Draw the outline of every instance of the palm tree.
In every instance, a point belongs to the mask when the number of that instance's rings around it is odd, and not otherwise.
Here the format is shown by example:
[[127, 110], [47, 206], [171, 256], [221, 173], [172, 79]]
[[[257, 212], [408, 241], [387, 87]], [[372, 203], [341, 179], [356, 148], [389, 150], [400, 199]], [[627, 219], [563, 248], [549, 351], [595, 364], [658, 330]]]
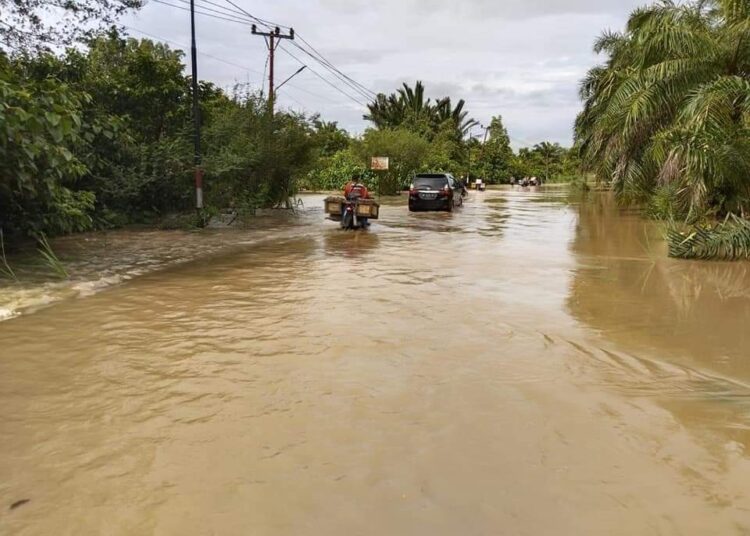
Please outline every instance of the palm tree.
[[387, 96], [381, 93], [377, 95], [376, 99], [367, 105], [369, 113], [363, 116], [364, 119], [373, 122], [378, 129], [398, 126], [403, 122], [406, 115], [406, 110], [404, 101], [398, 98], [393, 94]]
[[685, 4], [662, 0], [655, 4], [632, 12], [624, 33], [605, 33], [596, 42], [595, 51], [609, 55], [606, 63], [591, 70], [580, 86], [584, 107], [576, 122], [576, 137], [586, 166], [613, 184], [615, 192], [624, 199], [647, 200], [660, 186], [671, 185], [678, 193], [677, 205], [690, 217], [710, 212], [742, 214], [750, 208], [750, 0], [699, 0]]
[[389, 95], [378, 94], [375, 100], [368, 104], [368, 114], [364, 115], [364, 119], [372, 122], [378, 129], [389, 128], [405, 127], [430, 137], [449, 120], [456, 130], [457, 138], [461, 138], [477, 122], [468, 117], [468, 112], [464, 110], [465, 104], [464, 100], [459, 100], [454, 107], [450, 98], [446, 97], [435, 102], [430, 99], [425, 99], [425, 89], [422, 81], [417, 81], [413, 88], [405, 83], [396, 92]]
[[406, 110], [408, 110], [417, 118], [430, 115], [432, 111], [431, 99], [424, 100], [424, 86], [421, 81], [417, 81], [413, 89], [407, 84], [403, 82], [402, 87], [398, 91], [398, 95]]
[[457, 102], [455, 107], [452, 106], [451, 97], [446, 97], [438, 101], [434, 109], [433, 116], [438, 126], [450, 120], [462, 139], [472, 127], [479, 123], [475, 120], [468, 117], [468, 112], [464, 110], [465, 102], [462, 98]]
[[548, 182], [551, 176], [551, 169], [553, 165], [561, 165], [564, 153], [564, 149], [557, 143], [552, 143], [545, 141], [535, 145], [532, 150], [539, 155], [540, 161], [544, 169], [544, 181]]

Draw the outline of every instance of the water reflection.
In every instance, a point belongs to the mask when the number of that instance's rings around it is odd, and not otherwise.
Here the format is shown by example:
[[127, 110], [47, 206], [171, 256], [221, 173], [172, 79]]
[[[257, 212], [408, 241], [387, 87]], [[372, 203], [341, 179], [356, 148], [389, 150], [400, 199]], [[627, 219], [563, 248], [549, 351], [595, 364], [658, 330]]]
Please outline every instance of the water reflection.
[[685, 427], [708, 434], [701, 439], [711, 448], [716, 448], [714, 432], [719, 432], [742, 452], [750, 445], [750, 336], [746, 327], [750, 325], [750, 264], [675, 260], [667, 258], [660, 225], [642, 219], [634, 212], [618, 208], [609, 195], [597, 195], [577, 207], [578, 222], [571, 248], [579, 263], [574, 271], [567, 306], [573, 316], [602, 334], [614, 346], [586, 350], [598, 374], [609, 387], [630, 397], [655, 399]]
[[369, 254], [378, 248], [380, 240], [377, 233], [370, 230], [348, 231], [337, 229], [326, 230], [323, 237], [324, 243], [324, 250], [327, 255], [336, 257], [341, 256], [349, 258], [354, 258]]
[[574, 273], [568, 305], [573, 314], [615, 340], [639, 347], [654, 349], [663, 357], [686, 365], [695, 366], [750, 383], [749, 335], [747, 328], [750, 323], [750, 264], [676, 260], [667, 258], [661, 228], [655, 223], [641, 219], [635, 214], [617, 208], [609, 196], [600, 195], [578, 207], [578, 224], [571, 248], [580, 262]]

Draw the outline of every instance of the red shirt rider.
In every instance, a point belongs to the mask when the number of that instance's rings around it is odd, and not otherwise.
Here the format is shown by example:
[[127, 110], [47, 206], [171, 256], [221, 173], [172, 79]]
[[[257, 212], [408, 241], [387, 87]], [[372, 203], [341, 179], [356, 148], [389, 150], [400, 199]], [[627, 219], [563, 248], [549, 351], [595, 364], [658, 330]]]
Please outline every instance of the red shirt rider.
[[344, 186], [344, 194], [345, 198], [349, 199], [350, 195], [358, 195], [359, 198], [364, 199], [369, 198], [369, 193], [366, 187], [362, 184], [355, 180], [351, 180]]

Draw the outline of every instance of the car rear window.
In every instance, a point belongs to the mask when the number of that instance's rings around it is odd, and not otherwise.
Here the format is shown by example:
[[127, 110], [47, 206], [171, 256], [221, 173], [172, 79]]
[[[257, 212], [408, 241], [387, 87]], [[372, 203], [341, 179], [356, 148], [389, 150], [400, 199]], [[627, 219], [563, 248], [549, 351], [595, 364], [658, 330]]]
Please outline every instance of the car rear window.
[[415, 188], [432, 189], [440, 189], [448, 184], [448, 179], [444, 176], [423, 176], [421, 177], [415, 177], [413, 181]]

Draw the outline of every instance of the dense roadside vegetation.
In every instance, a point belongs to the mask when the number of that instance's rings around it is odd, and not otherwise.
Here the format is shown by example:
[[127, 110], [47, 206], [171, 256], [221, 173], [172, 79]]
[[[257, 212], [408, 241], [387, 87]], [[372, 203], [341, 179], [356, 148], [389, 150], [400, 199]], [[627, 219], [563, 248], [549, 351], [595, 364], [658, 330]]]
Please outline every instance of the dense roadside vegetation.
[[[112, 26], [123, 12], [140, 7], [140, 0], [87, 0], [55, 6], [41, 0], [0, 0], [0, 179], [0, 230], [6, 248], [30, 238], [45, 242], [44, 236], [120, 226], [131, 223], [153, 223], [169, 214], [193, 214], [191, 79], [185, 75], [185, 53], [154, 41], [133, 39]], [[199, 81], [207, 210], [203, 217], [229, 207], [242, 213], [283, 204], [300, 189], [333, 190], [356, 174], [382, 194], [397, 193], [417, 171], [449, 171], [460, 177], [480, 177], [489, 183], [505, 182], [512, 176], [540, 176], [551, 182], [576, 173], [578, 152], [544, 142], [515, 154], [500, 116], [495, 117], [485, 131], [469, 115], [464, 100], [427, 99], [423, 84], [404, 85], [391, 95], [380, 95], [369, 105], [365, 118], [370, 125], [361, 136], [354, 136], [316, 115], [309, 116], [282, 110], [270, 117], [264, 96], [241, 86], [228, 93], [207, 82]], [[391, 170], [377, 175], [366, 168], [371, 156], [390, 156]]]
[[596, 50], [607, 55], [606, 63], [591, 70], [580, 88], [585, 108], [576, 121], [576, 134], [586, 166], [611, 185], [620, 200], [644, 204], [653, 216], [696, 225], [691, 231], [681, 233], [674, 229], [670, 232], [671, 252], [675, 256], [713, 258], [741, 258], [750, 256], [750, 235], [745, 219], [750, 213], [750, 2], [746, 0], [706, 0], [679, 4], [664, 0], [633, 12], [623, 33], [606, 32], [596, 43]]

